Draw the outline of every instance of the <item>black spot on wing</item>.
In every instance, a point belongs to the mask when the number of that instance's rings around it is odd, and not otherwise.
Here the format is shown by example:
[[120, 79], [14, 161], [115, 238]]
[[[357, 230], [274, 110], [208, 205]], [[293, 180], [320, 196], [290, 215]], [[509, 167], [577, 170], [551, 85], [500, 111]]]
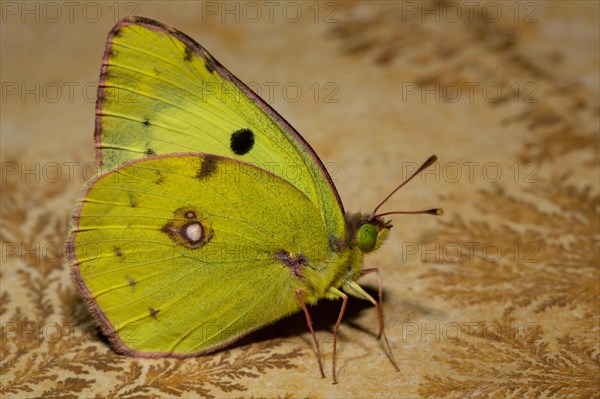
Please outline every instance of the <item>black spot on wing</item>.
[[213, 157], [207, 156], [203, 160], [201, 165], [196, 174], [196, 178], [201, 180], [206, 179], [212, 176], [217, 170], [218, 165], [218, 161]]
[[248, 153], [252, 148], [255, 142], [254, 133], [249, 128], [245, 128], [236, 131], [232, 133], [230, 141], [230, 147], [233, 152], [237, 155], [244, 155]]
[[146, 156], [151, 156], [156, 155], [156, 153], [153, 149], [148, 147], [145, 151]]
[[159, 309], [156, 309], [152, 307], [149, 307], [150, 316], [153, 318], [157, 318], [157, 316], [160, 311]]
[[150, 127], [151, 126], [151, 122], [150, 122], [149, 118], [146, 117], [142, 122], [143, 126], [146, 128]]

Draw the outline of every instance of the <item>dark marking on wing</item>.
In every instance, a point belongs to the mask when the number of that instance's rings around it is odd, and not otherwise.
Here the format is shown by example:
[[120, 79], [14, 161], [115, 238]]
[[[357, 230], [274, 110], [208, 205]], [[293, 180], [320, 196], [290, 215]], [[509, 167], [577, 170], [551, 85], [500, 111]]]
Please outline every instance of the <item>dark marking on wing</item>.
[[205, 68], [206, 68], [208, 72], [212, 74], [215, 70], [214, 66], [212, 64], [209, 60], [206, 60], [205, 63]]
[[165, 178], [161, 172], [160, 170], [155, 170], [155, 174], [157, 175], [157, 179], [155, 180], [154, 181], [155, 184], [160, 185], [164, 183], [165, 179]]
[[189, 62], [191, 62], [194, 54], [193, 49], [188, 46], [185, 47], [184, 56], [184, 61]]
[[134, 208], [138, 206], [139, 202], [137, 197], [133, 192], [129, 192], [128, 194], [129, 198], [129, 203], [130, 207]]
[[288, 267], [291, 271], [294, 276], [299, 277], [301, 276], [301, 266], [307, 264], [309, 260], [305, 256], [301, 255], [297, 255], [293, 258], [288, 251], [281, 250], [275, 254], [274, 258], [280, 261], [283, 265]]
[[135, 290], [137, 282], [136, 280], [129, 276], [125, 276], [125, 277], [127, 280], [132, 292], [135, 292]]
[[156, 309], [152, 307], [147, 308], [149, 309], [150, 315], [151, 317], [156, 319], [158, 314], [161, 311], [158, 309]]
[[123, 262], [125, 258], [125, 255], [119, 246], [113, 246], [113, 251], [115, 256], [115, 260], [118, 262]]
[[204, 158], [200, 167], [196, 174], [196, 178], [201, 180], [206, 179], [212, 176], [217, 171], [218, 161], [209, 156]]
[[151, 122], [150, 122], [149, 118], [145, 117], [143, 121], [142, 120], [142, 124], [143, 124], [145, 128], [147, 128], [151, 126]]

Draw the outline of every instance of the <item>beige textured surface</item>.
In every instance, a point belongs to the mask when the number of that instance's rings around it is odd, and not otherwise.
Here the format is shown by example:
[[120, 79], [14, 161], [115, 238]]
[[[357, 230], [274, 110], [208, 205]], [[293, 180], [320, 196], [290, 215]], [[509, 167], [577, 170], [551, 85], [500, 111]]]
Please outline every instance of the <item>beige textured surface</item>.
[[[481, 2], [451, 3], [423, 2], [344, 2], [314, 7], [314, 3], [274, 3], [271, 23], [265, 3], [178, 2], [126, 3], [76, 3], [70, 15], [68, 5], [57, 3], [60, 14], [43, 3], [2, 2], [1, 57], [2, 255], [0, 309], [2, 333], [0, 394], [4, 397], [171, 397], [175, 396], [250, 397], [487, 397], [491, 396], [600, 397], [598, 146], [599, 122], [599, 7], [597, 2]], [[369, 210], [413, 167], [434, 152], [441, 158], [438, 168], [411, 183], [386, 206], [387, 210], [443, 206], [445, 218], [397, 217], [387, 245], [366, 260], [366, 267], [380, 267], [384, 281], [387, 330], [402, 372], [395, 374], [375, 336], [376, 314], [366, 303], [351, 300], [340, 333], [338, 386], [320, 378], [310, 338], [301, 315], [286, 319], [217, 354], [186, 360], [137, 360], [116, 355], [98, 335], [91, 318], [73, 291], [62, 249], [70, 211], [93, 159], [94, 90], [106, 35], [114, 23], [116, 10], [122, 17], [130, 11], [166, 22], [193, 37], [242, 80], [260, 88], [268, 101], [268, 86], [274, 86], [271, 104], [295, 126], [333, 169], [337, 187], [348, 211]], [[331, 330], [340, 303], [324, 303], [312, 309], [330, 377]], [[302, 88], [300, 100], [292, 101], [293, 91], [291, 85]], [[363, 284], [374, 289], [376, 280], [368, 276]], [[303, 14], [293, 23], [296, 6]], [[254, 23], [256, 6], [263, 15]], [[221, 14], [227, 6], [234, 14]]]

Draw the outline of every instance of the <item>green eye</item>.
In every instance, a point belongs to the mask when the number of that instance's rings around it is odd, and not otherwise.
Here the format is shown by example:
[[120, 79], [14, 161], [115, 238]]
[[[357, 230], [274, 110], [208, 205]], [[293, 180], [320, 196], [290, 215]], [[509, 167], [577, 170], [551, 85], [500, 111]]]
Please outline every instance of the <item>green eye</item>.
[[362, 225], [359, 229], [357, 235], [357, 242], [360, 249], [364, 252], [369, 252], [374, 248], [377, 241], [377, 237], [378, 233], [377, 229], [374, 225], [366, 223]]

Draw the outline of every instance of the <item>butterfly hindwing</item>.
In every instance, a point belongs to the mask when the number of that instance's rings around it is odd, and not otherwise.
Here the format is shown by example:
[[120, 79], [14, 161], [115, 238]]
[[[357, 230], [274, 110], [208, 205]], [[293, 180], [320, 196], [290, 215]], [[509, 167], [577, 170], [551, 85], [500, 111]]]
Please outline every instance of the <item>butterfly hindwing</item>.
[[203, 152], [231, 158], [260, 167], [286, 180], [307, 196], [321, 215], [329, 236], [336, 239], [344, 239], [345, 233], [342, 204], [328, 174], [319, 158], [306, 142], [284, 119], [219, 63], [202, 47], [183, 33], [152, 20], [139, 17], [130, 17], [118, 23], [109, 35], [98, 93], [96, 132], [97, 157], [104, 170], [109, 170], [125, 162], [150, 156], [181, 152]]
[[282, 179], [255, 167], [219, 156], [200, 154], [173, 154], [128, 162], [91, 182], [75, 216], [70, 245], [75, 281], [106, 333], [121, 352], [144, 356], [174, 355], [187, 356], [216, 349], [252, 330], [299, 310], [294, 291], [300, 287], [310, 292], [305, 301], [314, 302], [324, 294], [319, 273], [334, 258], [337, 265], [344, 264], [330, 248], [327, 233], [316, 208], [306, 195]]

